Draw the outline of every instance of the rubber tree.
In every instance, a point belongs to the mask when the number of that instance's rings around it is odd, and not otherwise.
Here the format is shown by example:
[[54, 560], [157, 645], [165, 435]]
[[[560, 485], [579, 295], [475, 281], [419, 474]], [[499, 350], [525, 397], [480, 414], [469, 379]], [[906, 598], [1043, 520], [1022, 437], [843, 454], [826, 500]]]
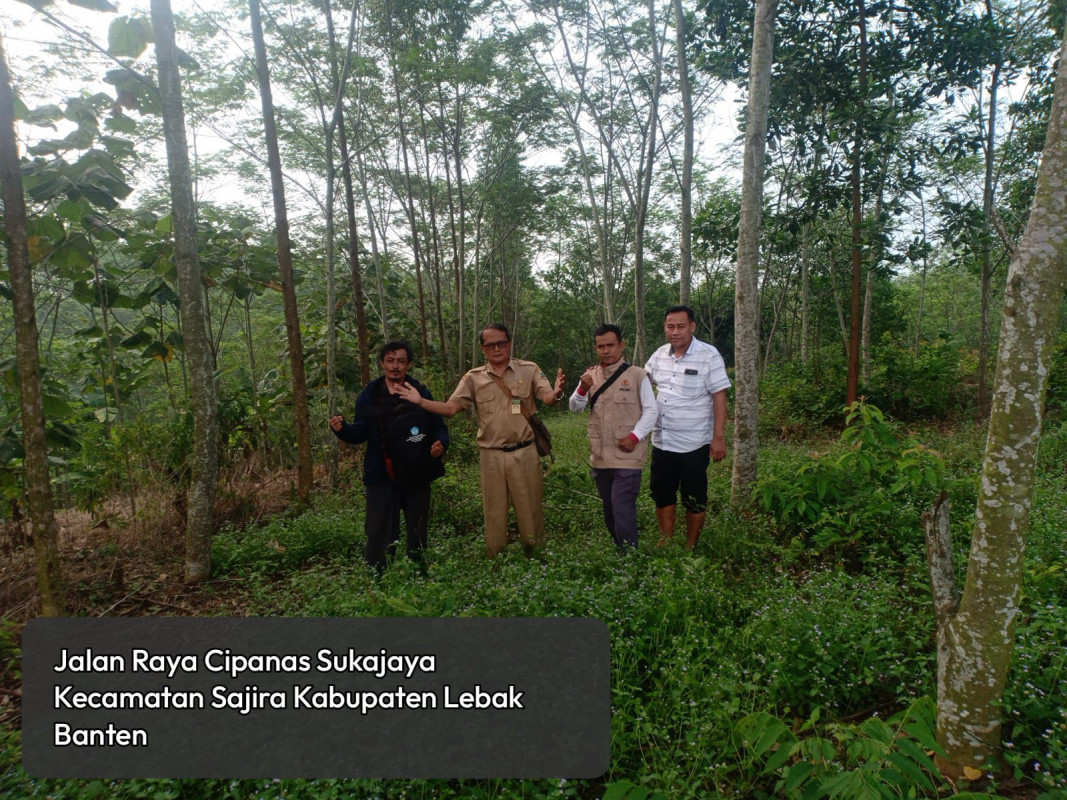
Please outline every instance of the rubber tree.
[[735, 302], [735, 369], [736, 383], [734, 448], [735, 452], [732, 480], [731, 501], [734, 506], [746, 503], [757, 477], [758, 411], [758, 358], [759, 350], [757, 278], [759, 270], [759, 241], [762, 212], [763, 182], [777, 0], [757, 0], [755, 8], [748, 104], [746, 119], [742, 193], [738, 238]]
[[179, 290], [181, 319], [189, 377], [193, 420], [193, 448], [185, 541], [185, 580], [188, 584], [210, 578], [214, 502], [217, 486], [219, 429], [213, 353], [208, 332], [203, 280], [198, 257], [196, 217], [173, 18], [169, 0], [151, 0], [151, 14], [158, 68], [159, 91], [171, 194], [175, 265]]
[[1067, 53], [1067, 36], [1061, 44], [1057, 76], [1046, 141], [1027, 227], [1012, 257], [1006, 287], [986, 449], [965, 582], [960, 595], [953, 566], [947, 500], [942, 496], [926, 516], [927, 550], [937, 624], [938, 676], [937, 736], [944, 753], [940, 758], [942, 771], [951, 776], [977, 777], [988, 765], [1000, 766], [1002, 701], [1013, 646], [1014, 626], [1019, 610], [1024, 557], [1049, 364], [1067, 281], [1067, 81], [1062, 72]]
[[297, 442], [298, 494], [305, 499], [310, 495], [313, 479], [313, 465], [311, 447], [310, 420], [303, 351], [295, 289], [288, 218], [269, 71], [267, 62], [259, 0], [249, 0], [250, 18], [255, 51], [256, 67], [262, 106], [277, 237], [280, 281], [282, 285], [289, 360], [293, 390], [293, 401]]
[[39, 341], [26, 228], [26, 212], [14, 124], [14, 95], [2, 40], [0, 36], [0, 182], [4, 204], [3, 224], [8, 256], [8, 266], [15, 322], [16, 352], [19, 379], [26, 493], [36, 558], [42, 616], [61, 616], [65, 611], [58, 547], [58, 535], [50, 483], [39, 359]]

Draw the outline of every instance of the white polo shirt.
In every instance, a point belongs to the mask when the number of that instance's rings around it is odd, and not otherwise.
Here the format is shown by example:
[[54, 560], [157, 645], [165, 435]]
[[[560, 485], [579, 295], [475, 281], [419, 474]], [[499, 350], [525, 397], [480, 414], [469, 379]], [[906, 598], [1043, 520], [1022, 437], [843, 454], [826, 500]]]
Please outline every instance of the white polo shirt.
[[645, 368], [657, 391], [658, 421], [652, 433], [652, 445], [659, 449], [674, 452], [689, 452], [710, 444], [713, 437], [714, 423], [712, 395], [730, 386], [723, 359], [716, 348], [693, 337], [685, 354], [676, 358], [669, 343], [657, 349], [647, 361]]

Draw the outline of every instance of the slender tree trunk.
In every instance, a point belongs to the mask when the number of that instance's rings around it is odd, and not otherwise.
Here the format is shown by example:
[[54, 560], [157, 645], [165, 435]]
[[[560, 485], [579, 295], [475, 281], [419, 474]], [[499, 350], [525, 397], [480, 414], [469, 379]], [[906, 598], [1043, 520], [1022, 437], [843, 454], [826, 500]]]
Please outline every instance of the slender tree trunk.
[[746, 121], [741, 210], [739, 225], [735, 303], [735, 393], [734, 452], [731, 494], [731, 503], [735, 508], [747, 504], [757, 478], [759, 351], [757, 277], [759, 269], [759, 241], [762, 211], [763, 179], [777, 0], [757, 0], [754, 16], [752, 60]]
[[396, 42], [392, 24], [393, 12], [390, 4], [386, 1], [386, 14], [388, 22], [389, 43], [389, 59], [395, 97], [395, 108], [398, 126], [398, 143], [403, 163], [404, 193], [402, 203], [409, 222], [417, 289], [421, 352], [423, 363], [427, 361], [429, 353], [425, 300], [422, 272], [423, 261], [421, 252], [408, 154], [408, 148], [399, 70], [397, 63]]
[[647, 339], [645, 329], [645, 292], [644, 240], [651, 186], [653, 178], [656, 144], [656, 133], [659, 123], [659, 106], [662, 72], [662, 45], [656, 34], [656, 9], [654, 0], [649, 0], [648, 7], [649, 31], [655, 66], [653, 83], [649, 106], [646, 132], [647, 144], [643, 167], [639, 176], [638, 197], [635, 218], [635, 252], [634, 256], [635, 310], [636, 325], [634, 355], [639, 364], [647, 357]]
[[[331, 68], [335, 98], [333, 125], [337, 132], [339, 157], [341, 164], [348, 229], [348, 245], [350, 269], [356, 318], [361, 381], [364, 386], [371, 380], [368, 330], [359, 254], [359, 243], [356, 220], [352, 174], [344, 112], [344, 91], [348, 72], [347, 68], [351, 54], [356, 9], [354, 3], [350, 13], [350, 24], [343, 76], [337, 74], [337, 57], [331, 58]], [[332, 13], [328, 2], [324, 6], [331, 53], [336, 51]]]
[[1001, 66], [996, 63], [991, 78], [989, 92], [988, 126], [985, 147], [985, 166], [983, 200], [983, 224], [981, 270], [981, 300], [980, 333], [978, 360], [978, 392], [977, 401], [979, 413], [984, 414], [989, 408], [988, 369], [990, 342], [990, 315], [989, 311], [992, 277], [992, 251], [994, 196], [993, 175], [998, 89]]
[[[337, 380], [336, 369], [337, 337], [336, 242], [335, 208], [336, 200], [336, 168], [333, 151], [332, 130], [328, 130], [324, 141], [326, 161], [325, 176], [326, 189], [325, 204], [325, 251], [327, 290], [327, 343], [326, 354], [327, 418], [331, 419], [338, 414]], [[331, 440], [326, 455], [327, 480], [332, 488], [337, 488], [339, 477], [339, 444]]]
[[214, 502], [217, 484], [219, 432], [212, 352], [205, 315], [204, 288], [198, 258], [196, 219], [173, 20], [170, 0], [151, 0], [151, 13], [159, 77], [159, 86], [171, 192], [176, 265], [186, 355], [189, 363], [194, 434], [189, 501], [187, 505], [185, 579], [188, 584], [210, 578]]
[[[381, 335], [383, 340], [390, 339], [384, 283], [383, 265], [378, 245], [378, 239], [364, 160], [357, 146], [355, 156], [359, 173], [360, 187], [368, 222], [368, 229], [371, 246], [371, 255], [375, 270], [375, 285], [381, 321]], [[355, 217], [353, 208], [352, 217]]]
[[278, 244], [280, 280], [282, 284], [290, 367], [293, 386], [293, 399], [297, 445], [298, 493], [305, 500], [312, 489], [313, 473], [309, 412], [302, 344], [292, 265], [292, 258], [284, 187], [274, 114], [274, 109], [261, 20], [259, 0], [248, 0], [262, 107]]
[[808, 364], [810, 360], [809, 344], [810, 306], [810, 289], [809, 268], [811, 224], [805, 222], [802, 233], [801, 256], [801, 340], [800, 344], [801, 360], [803, 364]]
[[923, 258], [923, 263], [921, 275], [919, 301], [917, 316], [914, 352], [917, 358], [919, 354], [924, 310], [925, 290], [928, 266], [928, 255], [925, 246], [927, 231], [925, 208], [924, 200], [920, 190], [918, 197], [920, 204], [922, 227], [922, 242], [924, 243]]
[[[1067, 169], [1067, 79], [1062, 72], [1067, 60], [1067, 37], [1063, 39], [1059, 56], [1060, 72], [1056, 80], [1047, 136], [1028, 225], [1012, 259], [1007, 281], [987, 443], [964, 590], [957, 604], [950, 547], [931, 547], [928, 552], [938, 626], [938, 739], [946, 754], [939, 760], [943, 772], [951, 777], [980, 774], [986, 764], [1000, 765], [1003, 694], [1013, 645], [1015, 620], [1018, 615], [1026, 538], [1030, 527], [1030, 509], [1051, 350], [1067, 283], [1067, 191], [1063, 185]], [[927, 529], [944, 530], [940, 540], [948, 539], [947, 520], [938, 527], [936, 508]]]
[[[105, 381], [104, 392], [106, 398], [106, 386], [109, 381], [115, 406], [116, 416], [120, 428], [124, 428], [124, 413], [119, 384], [114, 343], [111, 336], [111, 328], [109, 320], [108, 303], [100, 270], [98, 258], [94, 255], [93, 264], [98, 302], [100, 306], [103, 332], [108, 351], [108, 368], [109, 380]], [[130, 506], [130, 515], [131, 521], [136, 518], [137, 512], [136, 499], [137, 489], [129, 453], [129, 446], [125, 437], [121, 437], [121, 445], [126, 473], [127, 498]]]
[[694, 115], [686, 46], [687, 41], [686, 17], [681, 0], [672, 0], [676, 30], [676, 43], [679, 79], [679, 90], [681, 94], [684, 131], [682, 174], [680, 185], [680, 288], [679, 299], [681, 304], [688, 305], [691, 291], [692, 211], [692, 181], [694, 150]]
[[23, 440], [26, 495], [36, 559], [37, 583], [41, 598], [41, 615], [48, 617], [60, 616], [66, 613], [58, 548], [58, 536], [50, 481], [40, 372], [38, 331], [27, 236], [27, 220], [14, 123], [14, 97], [2, 37], [0, 35], [0, 181], [4, 206], [4, 221], [10, 285], [13, 305]]
[[863, 115], [865, 111], [865, 98], [867, 87], [867, 45], [865, 0], [858, 0], [858, 12], [860, 63], [859, 75], [861, 95], [855, 123], [855, 138], [853, 144], [851, 177], [852, 189], [851, 211], [852, 215], [852, 273], [848, 362], [847, 403], [856, 402], [858, 395], [860, 364], [861, 326], [861, 294], [863, 251], [862, 236], [862, 179]]

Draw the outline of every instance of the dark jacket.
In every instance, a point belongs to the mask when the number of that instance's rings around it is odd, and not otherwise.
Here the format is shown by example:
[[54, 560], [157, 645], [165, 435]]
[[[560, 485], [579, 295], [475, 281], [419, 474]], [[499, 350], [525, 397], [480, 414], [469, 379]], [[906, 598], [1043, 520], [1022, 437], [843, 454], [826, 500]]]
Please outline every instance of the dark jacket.
[[[385, 462], [385, 437], [390, 417], [386, 415], [371, 415], [381, 408], [411, 406], [407, 402], [396, 397], [386, 391], [384, 376], [371, 381], [359, 394], [355, 403], [355, 421], [345, 422], [340, 431], [333, 432], [340, 440], [353, 444], [368, 443], [365, 455], [363, 480], [366, 485], [378, 485], [391, 481]], [[440, 440], [447, 451], [449, 440], [448, 428], [441, 416], [424, 411], [426, 428], [432, 431], [431, 441]], [[419, 381], [408, 376], [407, 381], [426, 399], [433, 400], [429, 390]]]

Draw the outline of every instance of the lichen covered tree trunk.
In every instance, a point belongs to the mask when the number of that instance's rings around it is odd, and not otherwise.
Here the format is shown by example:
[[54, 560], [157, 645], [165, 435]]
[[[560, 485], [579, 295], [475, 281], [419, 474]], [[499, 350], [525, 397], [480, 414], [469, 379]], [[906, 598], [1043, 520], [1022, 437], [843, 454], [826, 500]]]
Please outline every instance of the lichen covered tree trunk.
[[[1007, 283], [986, 450], [965, 585], [959, 602], [938, 603], [938, 739], [945, 751], [941, 766], [946, 774], [975, 776], [973, 772], [998, 763], [1001, 752], [1001, 705], [1013, 643], [1014, 623], [1018, 613], [1025, 544], [1030, 524], [1030, 507], [1049, 362], [1067, 278], [1067, 81], [1061, 73], [1057, 78], [1046, 143], [1028, 225], [1011, 263]], [[935, 597], [952, 597], [947, 584], [952, 574], [934, 548], [929, 552]], [[1067, 37], [1060, 50], [1060, 65], [1067, 59]]]
[[213, 359], [208, 330], [203, 283], [199, 264], [195, 209], [182, 102], [173, 19], [169, 0], [151, 0], [151, 13], [159, 75], [159, 87], [172, 202], [175, 260], [178, 282], [182, 326], [189, 369], [194, 438], [185, 543], [185, 582], [191, 583], [209, 579], [213, 510], [217, 486], [219, 433]]

